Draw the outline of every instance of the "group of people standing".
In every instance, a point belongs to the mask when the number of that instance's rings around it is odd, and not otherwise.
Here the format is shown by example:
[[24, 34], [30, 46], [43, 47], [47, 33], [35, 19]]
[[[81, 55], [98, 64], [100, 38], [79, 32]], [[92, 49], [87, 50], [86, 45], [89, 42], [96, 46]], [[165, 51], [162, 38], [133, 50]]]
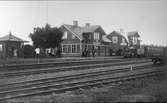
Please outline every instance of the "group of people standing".
[[82, 53], [82, 56], [85, 57], [90, 57], [92, 53], [92, 56], [95, 57], [96, 53], [96, 48], [93, 47], [91, 50], [87, 48], [86, 47]]

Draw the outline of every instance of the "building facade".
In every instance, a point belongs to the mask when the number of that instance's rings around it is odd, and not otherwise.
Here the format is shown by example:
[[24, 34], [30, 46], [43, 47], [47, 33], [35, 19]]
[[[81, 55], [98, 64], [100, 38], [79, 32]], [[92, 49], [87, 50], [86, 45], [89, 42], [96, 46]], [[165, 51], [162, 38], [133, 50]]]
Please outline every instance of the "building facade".
[[119, 32], [118, 31], [114, 31], [108, 35], [107, 36], [108, 39], [112, 41], [112, 43], [110, 43], [110, 55], [121, 55], [121, 53], [124, 49], [125, 48], [128, 46], [128, 42], [126, 38]]
[[96, 56], [108, 56], [109, 54], [109, 45], [105, 44], [109, 41], [104, 40], [103, 38], [106, 34], [102, 28], [101, 26], [97, 25], [90, 25], [90, 23], [86, 23], [86, 25], [84, 26], [80, 26], [78, 25], [78, 21], [73, 21], [73, 25], [65, 24], [60, 27], [60, 29], [63, 33], [63, 41], [61, 46], [62, 48], [62, 55], [65, 56], [81, 56], [86, 49], [89, 53], [89, 56], [92, 56], [92, 51], [95, 50], [96, 52]]
[[127, 37], [128, 35], [129, 46], [133, 48], [140, 48], [140, 36], [138, 32], [136, 31], [131, 31], [133, 32], [128, 32], [128, 33]]

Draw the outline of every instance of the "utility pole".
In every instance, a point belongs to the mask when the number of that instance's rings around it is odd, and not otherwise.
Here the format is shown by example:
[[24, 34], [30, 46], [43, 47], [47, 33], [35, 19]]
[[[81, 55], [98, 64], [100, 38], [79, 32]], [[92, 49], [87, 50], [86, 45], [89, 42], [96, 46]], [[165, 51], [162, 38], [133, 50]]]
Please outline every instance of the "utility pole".
[[46, 24], [48, 24], [48, 0], [46, 2]]

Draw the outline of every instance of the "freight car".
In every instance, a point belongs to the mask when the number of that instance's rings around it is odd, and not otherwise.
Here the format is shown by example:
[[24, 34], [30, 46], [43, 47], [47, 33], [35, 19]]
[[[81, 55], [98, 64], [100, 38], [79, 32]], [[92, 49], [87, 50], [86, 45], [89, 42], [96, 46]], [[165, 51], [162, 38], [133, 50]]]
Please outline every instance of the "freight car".
[[123, 54], [124, 56], [124, 58], [130, 58], [137, 57], [135, 58], [144, 57], [151, 59], [154, 64], [159, 63], [157, 62], [162, 63], [166, 63], [167, 57], [167, 48], [165, 47], [161, 47], [149, 46], [145, 46], [137, 49], [135, 48], [127, 48], [125, 49]]
[[162, 63], [166, 63], [167, 57], [167, 48], [163, 47], [157, 47], [151, 46], [153, 47], [147, 47], [146, 52], [145, 50], [145, 55], [152, 60], [152, 61], [155, 65], [157, 62]]
[[129, 48], [125, 48], [123, 52], [123, 54], [124, 58], [128, 58], [137, 57], [137, 49], [133, 47], [127, 47]]

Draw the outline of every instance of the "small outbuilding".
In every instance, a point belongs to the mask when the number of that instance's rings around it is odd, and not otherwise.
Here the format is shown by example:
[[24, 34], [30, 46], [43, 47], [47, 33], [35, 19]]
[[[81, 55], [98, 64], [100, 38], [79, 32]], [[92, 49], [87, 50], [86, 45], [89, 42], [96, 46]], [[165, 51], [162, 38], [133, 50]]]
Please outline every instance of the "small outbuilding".
[[26, 41], [25, 41], [13, 35], [12, 35], [11, 31], [9, 34], [0, 38], [0, 58], [8, 58], [17, 57], [21, 57], [22, 55], [22, 48], [24, 44], [24, 42], [28, 42]]

